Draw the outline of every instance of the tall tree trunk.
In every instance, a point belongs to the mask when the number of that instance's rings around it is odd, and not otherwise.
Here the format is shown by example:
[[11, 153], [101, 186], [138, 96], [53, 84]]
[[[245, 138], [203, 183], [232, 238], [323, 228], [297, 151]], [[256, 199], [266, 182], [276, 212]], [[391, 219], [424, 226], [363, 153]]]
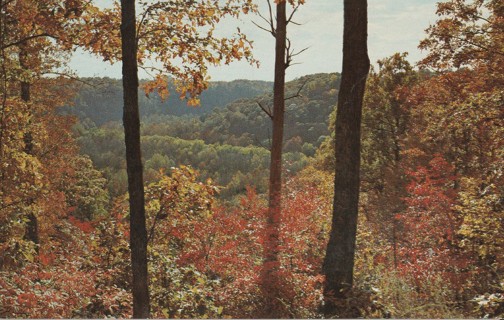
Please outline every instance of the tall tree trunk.
[[[39, 245], [38, 222], [37, 217], [31, 208], [30, 209], [26, 216], [27, 220], [24, 238], [25, 240], [33, 242], [36, 246], [35, 245], [35, 250], [38, 254], [39, 250]], [[25, 79], [22, 79], [20, 85], [20, 96], [23, 102], [29, 103], [31, 99], [31, 85], [29, 81]], [[27, 71], [29, 67], [28, 62], [29, 56], [26, 48], [27, 44], [25, 43], [19, 46], [19, 61], [22, 71]], [[24, 148], [24, 152], [29, 155], [33, 155], [33, 137], [32, 132], [29, 130], [24, 133], [23, 139], [25, 144]], [[34, 200], [31, 196], [27, 201], [29, 206], [33, 205]]]
[[323, 271], [325, 275], [324, 294], [324, 312], [326, 316], [355, 317], [355, 314], [347, 313], [340, 300], [345, 298], [352, 286], [358, 211], [360, 175], [360, 135], [362, 106], [366, 80], [370, 64], [367, 52], [367, 0], [344, 0], [344, 28], [342, 80], [339, 93], [335, 129], [335, 155], [336, 159], [332, 227], [323, 267]]
[[266, 301], [266, 315], [272, 318], [279, 317], [281, 303], [279, 299], [279, 288], [280, 284], [278, 273], [280, 264], [278, 259], [279, 247], [279, 235], [281, 218], [282, 156], [285, 103], [285, 95], [284, 91], [285, 85], [286, 55], [286, 29], [287, 25], [286, 16], [286, 1], [277, 4], [277, 21], [275, 36], [275, 65], [273, 103], [272, 126], [273, 125], [270, 167], [269, 190], [269, 202], [266, 228], [264, 254], [264, 260], [262, 272], [262, 287], [263, 295]]
[[140, 127], [138, 97], [138, 89], [137, 50], [135, 0], [121, 0], [121, 15], [122, 65], [124, 109], [123, 114], [123, 122], [125, 134], [126, 154], [130, 212], [130, 241], [132, 268], [133, 318], [148, 318], [150, 314], [150, 303], [148, 287], [147, 252], [147, 236], [145, 216], [143, 177], [143, 169], [141, 160], [140, 137]]

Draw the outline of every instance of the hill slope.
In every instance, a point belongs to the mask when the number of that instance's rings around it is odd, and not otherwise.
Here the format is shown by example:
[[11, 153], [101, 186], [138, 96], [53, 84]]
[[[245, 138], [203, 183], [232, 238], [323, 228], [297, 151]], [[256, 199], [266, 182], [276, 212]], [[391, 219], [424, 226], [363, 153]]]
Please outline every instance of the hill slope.
[[[252, 97], [271, 91], [272, 83], [264, 81], [237, 80], [229, 82], [212, 82], [209, 88], [201, 96], [201, 107], [187, 107], [186, 101], [180, 100], [172, 85], [170, 92], [173, 92], [166, 101], [162, 101], [156, 93], [152, 94], [148, 97], [142, 92], [139, 92], [139, 100], [141, 116], [152, 115], [198, 115], [210, 112], [214, 108], [223, 106], [237, 99]], [[88, 78], [84, 80], [92, 86], [82, 86], [77, 95], [74, 102], [74, 106], [65, 108], [66, 112], [78, 116], [81, 121], [86, 121], [98, 126], [111, 121], [120, 121], [122, 118], [122, 80], [106, 78]]]

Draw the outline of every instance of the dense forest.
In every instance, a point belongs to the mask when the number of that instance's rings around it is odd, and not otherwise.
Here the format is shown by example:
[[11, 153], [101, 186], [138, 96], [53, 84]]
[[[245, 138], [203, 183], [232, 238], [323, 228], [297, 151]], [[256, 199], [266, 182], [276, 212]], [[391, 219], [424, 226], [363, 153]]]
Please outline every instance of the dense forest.
[[[271, 129], [271, 122], [258, 106], [257, 101], [268, 101], [268, 94], [258, 95], [251, 98], [245, 98], [249, 92], [260, 92], [264, 84], [249, 82], [249, 87], [245, 90], [234, 83], [217, 83], [221, 88], [230, 87], [220, 92], [218, 96], [236, 96], [241, 94], [243, 98], [233, 101], [228, 104], [211, 107], [216, 98], [210, 94], [201, 97], [201, 115], [194, 114], [191, 108], [182, 116], [167, 115], [162, 111], [158, 113], [153, 110], [164, 110], [159, 104], [145, 107], [140, 103], [140, 110], [152, 110], [144, 113], [142, 124], [142, 153], [145, 163], [145, 178], [147, 182], [156, 181], [160, 168], [165, 170], [181, 165], [189, 165], [198, 170], [201, 179], [211, 178], [215, 183], [223, 188], [219, 195], [227, 198], [244, 192], [247, 185], [255, 187], [257, 191], [264, 192], [267, 188], [267, 176]], [[303, 169], [328, 134], [329, 116], [336, 101], [339, 76], [335, 74], [318, 74], [303, 77], [286, 84], [286, 91], [295, 93], [301, 88], [301, 96], [291, 99], [290, 104], [287, 108], [284, 159], [287, 165], [286, 170], [293, 174]], [[74, 127], [78, 134], [77, 141], [82, 153], [88, 155], [98, 169], [103, 172], [108, 182], [108, 191], [115, 196], [126, 193], [126, 169], [122, 156], [125, 152], [124, 139], [119, 110], [115, 119], [109, 117], [108, 109], [100, 105], [97, 108], [93, 102], [101, 88], [94, 89], [86, 87], [84, 91], [78, 93], [74, 107], [67, 109], [72, 113], [80, 116], [80, 123]], [[110, 105], [121, 105], [121, 89], [117, 87], [117, 101], [109, 101]], [[111, 120], [97, 127], [94, 123], [100, 119]]]
[[[503, 318], [504, 307], [504, 3], [494, 0], [446, 0], [437, 4], [438, 20], [428, 28], [419, 46], [427, 56], [414, 65], [403, 52], [367, 64], [365, 0], [345, 0], [345, 34], [342, 73], [315, 73], [286, 82], [283, 75], [299, 52], [292, 51], [286, 28], [310, 1], [270, 1], [270, 16], [261, 15], [277, 46], [274, 82], [243, 80], [209, 82], [206, 66], [243, 60], [256, 65], [250, 41], [240, 31], [231, 38], [219, 38], [212, 32], [222, 19], [256, 12], [253, 0], [138, 2], [135, 16], [135, 1], [124, 0], [107, 10], [86, 0], [0, 0], [0, 318], [447, 318]], [[124, 64], [123, 79], [80, 78], [65, 69], [66, 56], [77, 48], [85, 49], [107, 61]], [[141, 69], [149, 58], [159, 62], [163, 70], [152, 79], [138, 80], [136, 63]], [[133, 19], [131, 38], [127, 39], [126, 19]], [[142, 163], [134, 164], [135, 146]], [[132, 188], [136, 181], [143, 193]]]
[[[166, 98], [161, 98], [157, 91], [147, 96], [143, 91], [139, 94], [140, 104], [140, 115], [145, 116], [173, 115], [177, 116], [205, 114], [217, 107], [222, 107], [236, 100], [246, 98], [252, 98], [270, 91], [272, 87], [272, 83], [261, 81], [236, 80], [229, 82], [212, 82], [207, 90], [200, 95], [202, 105], [188, 108], [187, 103], [176, 95], [171, 95]], [[72, 105], [61, 110], [79, 117], [80, 122], [90, 125], [98, 126], [111, 121], [118, 121], [122, 119], [123, 98], [122, 80], [106, 78], [82, 78], [83, 83], [78, 90]], [[175, 86], [170, 81], [169, 90], [174, 92]], [[149, 82], [145, 79], [144, 83]]]

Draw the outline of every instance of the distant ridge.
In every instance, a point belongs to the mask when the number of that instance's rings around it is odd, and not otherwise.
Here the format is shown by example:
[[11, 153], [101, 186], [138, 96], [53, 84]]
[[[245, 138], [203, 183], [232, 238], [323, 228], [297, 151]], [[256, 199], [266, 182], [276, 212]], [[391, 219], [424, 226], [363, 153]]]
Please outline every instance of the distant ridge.
[[[234, 80], [229, 82], [221, 81], [211, 82], [209, 88], [201, 96], [201, 107], [188, 107], [185, 100], [180, 100], [172, 85], [170, 97], [166, 101], [162, 101], [156, 92], [147, 97], [141, 91], [139, 95], [140, 105], [140, 112], [142, 117], [156, 115], [173, 115], [177, 116], [188, 115], [199, 115], [211, 112], [215, 107], [224, 107], [229, 103], [239, 99], [255, 97], [270, 92], [272, 88], [272, 82], [253, 80]], [[84, 78], [86, 82], [92, 84], [82, 86], [75, 99], [73, 107], [64, 107], [64, 112], [76, 115], [83, 122], [91, 123], [98, 126], [111, 121], [120, 121], [122, 117], [122, 83], [120, 79], [102, 78]]]

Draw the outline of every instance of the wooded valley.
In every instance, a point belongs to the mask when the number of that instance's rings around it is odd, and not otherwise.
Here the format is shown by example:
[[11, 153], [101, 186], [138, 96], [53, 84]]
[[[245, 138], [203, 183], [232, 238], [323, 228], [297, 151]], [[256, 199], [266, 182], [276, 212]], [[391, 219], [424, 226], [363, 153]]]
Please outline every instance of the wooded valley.
[[[503, 318], [504, 311], [504, 2], [496, 0], [444, 0], [437, 4], [438, 18], [419, 45], [427, 56], [414, 65], [403, 52], [369, 63], [367, 52], [367, 0], [346, 0], [342, 73], [314, 73], [285, 82], [285, 73], [300, 52], [292, 51], [287, 31], [311, 0], [268, 1], [270, 12], [261, 15], [275, 47], [275, 76], [271, 82], [250, 80], [210, 81], [206, 67], [244, 59], [255, 66], [252, 44], [241, 31], [227, 39], [212, 34], [221, 19], [257, 13], [256, 0], [142, 1], [122, 0], [106, 10], [88, 0], [0, 0], [0, 318]], [[123, 79], [79, 77], [66, 67], [67, 56], [80, 47], [107, 61], [123, 64]], [[162, 65], [152, 79], [138, 80], [137, 68], [146, 68], [149, 58]]]

